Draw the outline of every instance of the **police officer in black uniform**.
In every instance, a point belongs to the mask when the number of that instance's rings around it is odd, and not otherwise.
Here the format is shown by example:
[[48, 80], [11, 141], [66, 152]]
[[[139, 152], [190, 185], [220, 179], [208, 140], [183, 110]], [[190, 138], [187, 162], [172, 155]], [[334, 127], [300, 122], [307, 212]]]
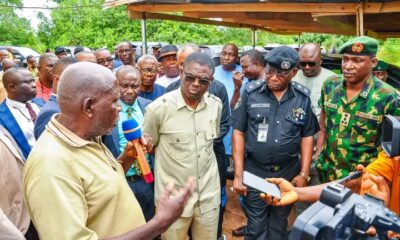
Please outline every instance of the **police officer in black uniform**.
[[319, 129], [318, 121], [311, 108], [309, 95], [310, 91], [300, 84], [290, 81], [297, 74], [298, 53], [292, 48], [283, 46], [274, 49], [266, 55], [266, 81], [260, 80], [249, 83], [241, 98], [236, 105], [230, 120], [230, 124], [234, 128], [232, 145], [235, 168], [234, 191], [245, 195], [244, 201], [248, 218], [248, 222], [245, 236], [245, 240], [287, 239], [287, 217], [292, 206], [280, 207], [269, 206], [259, 196], [260, 192], [242, 185], [243, 171], [245, 170], [262, 178], [283, 177], [299, 187], [307, 186], [307, 184], [313, 148], [313, 136]]

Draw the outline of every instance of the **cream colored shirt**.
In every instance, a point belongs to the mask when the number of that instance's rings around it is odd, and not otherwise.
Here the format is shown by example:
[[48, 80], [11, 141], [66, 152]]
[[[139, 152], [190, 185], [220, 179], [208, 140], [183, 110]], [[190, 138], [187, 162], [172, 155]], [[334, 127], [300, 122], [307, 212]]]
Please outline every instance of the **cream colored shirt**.
[[327, 69], [323, 68], [322, 68], [320, 73], [318, 76], [312, 77], [306, 77], [302, 71], [300, 69], [292, 80], [301, 84], [309, 89], [311, 93], [310, 96], [312, 109], [315, 115], [319, 118], [319, 117], [321, 110], [318, 104], [319, 99], [321, 96], [321, 92], [322, 86], [325, 80], [330, 77], [336, 75], [335, 73]]
[[93, 141], [87, 141], [79, 137], [59, 123], [55, 114], [29, 155], [24, 171], [23, 182], [24, 197], [33, 222], [38, 231], [41, 240], [65, 239], [64, 240], [96, 239], [115, 236], [128, 232], [145, 224], [145, 220], [140, 207], [133, 193], [127, 183], [122, 167], [98, 138]]
[[205, 93], [197, 108], [193, 109], [186, 104], [179, 88], [162, 96], [157, 99], [146, 108], [143, 132], [149, 134], [153, 139], [156, 146], [155, 159], [155, 196], [156, 200], [169, 182], [174, 182], [178, 189], [183, 187], [189, 177], [192, 176], [196, 179], [196, 189], [186, 205], [182, 217], [192, 217], [194, 204], [198, 204], [201, 213], [217, 208], [220, 204], [220, 187], [218, 170], [216, 158], [213, 149], [213, 140], [218, 137], [222, 105], [221, 101], [212, 94]]

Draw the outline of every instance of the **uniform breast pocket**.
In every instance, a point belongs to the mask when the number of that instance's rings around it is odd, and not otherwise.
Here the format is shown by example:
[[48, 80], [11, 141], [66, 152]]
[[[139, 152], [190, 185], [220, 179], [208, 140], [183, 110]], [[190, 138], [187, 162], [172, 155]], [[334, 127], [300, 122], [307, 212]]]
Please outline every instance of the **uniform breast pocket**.
[[180, 160], [188, 156], [191, 151], [189, 142], [189, 138], [187, 134], [181, 133], [168, 133], [170, 134], [166, 134], [166, 139], [167, 143], [166, 150], [168, 153], [173, 159]]
[[269, 108], [250, 108], [249, 111], [249, 118], [254, 122], [262, 122], [264, 119], [265, 117], [265, 120], [268, 120]]
[[379, 124], [378, 121], [362, 117], [356, 116], [354, 116], [355, 120], [351, 130], [351, 133], [350, 144], [355, 145], [363, 145], [367, 146], [374, 147], [376, 142], [379, 138], [378, 133]]
[[213, 147], [214, 141], [217, 137], [216, 133], [213, 129], [212, 131], [207, 131], [205, 135], [206, 141], [206, 146], [205, 144], [206, 151], [209, 155], [210, 154], [213, 152]]
[[300, 129], [299, 130], [300, 126], [298, 125], [297, 125], [294, 123], [285, 118], [283, 121], [282, 130], [282, 134], [287, 137], [293, 137], [297, 135], [299, 133]]

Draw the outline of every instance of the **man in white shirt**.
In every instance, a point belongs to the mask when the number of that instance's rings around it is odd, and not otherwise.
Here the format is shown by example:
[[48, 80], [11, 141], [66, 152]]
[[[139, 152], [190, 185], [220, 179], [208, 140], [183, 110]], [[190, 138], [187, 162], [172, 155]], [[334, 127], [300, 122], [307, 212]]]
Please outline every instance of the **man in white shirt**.
[[318, 105], [318, 101], [320, 97], [321, 93], [321, 88], [324, 81], [329, 77], [335, 75], [335, 73], [321, 66], [322, 62], [322, 58], [320, 45], [315, 43], [306, 43], [300, 48], [299, 53], [299, 64], [301, 69], [292, 80], [301, 84], [308, 88], [311, 92], [310, 97], [314, 114], [319, 118], [320, 112], [321, 111]]
[[165, 74], [165, 75], [157, 79], [155, 83], [164, 87], [167, 88], [169, 84], [173, 83], [179, 79], [179, 69], [177, 60], [177, 56], [178, 48], [174, 45], [166, 45], [161, 48], [160, 52], [160, 56], [158, 60], [161, 64], [164, 70]]
[[41, 107], [44, 103], [34, 99], [37, 93], [35, 80], [30, 71], [24, 68], [11, 68], [5, 72], [3, 76], [3, 83], [8, 95], [5, 101], [0, 106], [0, 125], [1, 125], [8, 130], [21, 149], [26, 159], [31, 149], [35, 143], [35, 140], [33, 132], [34, 124]]

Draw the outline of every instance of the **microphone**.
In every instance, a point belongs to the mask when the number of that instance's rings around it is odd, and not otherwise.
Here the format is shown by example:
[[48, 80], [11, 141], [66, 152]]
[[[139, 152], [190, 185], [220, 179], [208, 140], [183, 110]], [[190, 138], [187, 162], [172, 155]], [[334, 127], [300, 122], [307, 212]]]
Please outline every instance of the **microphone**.
[[142, 133], [141, 129], [138, 123], [135, 119], [129, 119], [127, 120], [122, 122], [122, 128], [125, 138], [133, 143], [138, 155], [137, 158], [139, 165], [143, 175], [143, 177], [146, 183], [150, 183], [154, 182], [154, 178], [149, 165], [144, 154], [140, 140]]

